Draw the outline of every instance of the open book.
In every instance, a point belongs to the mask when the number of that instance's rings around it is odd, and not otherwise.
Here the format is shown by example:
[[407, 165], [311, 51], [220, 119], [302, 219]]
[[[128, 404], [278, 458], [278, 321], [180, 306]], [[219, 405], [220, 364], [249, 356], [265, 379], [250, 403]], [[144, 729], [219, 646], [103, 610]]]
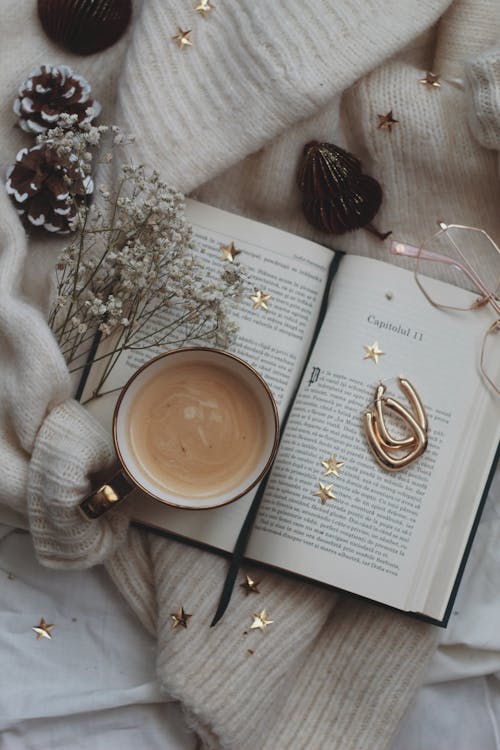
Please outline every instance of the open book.
[[[374, 600], [406, 612], [417, 613], [445, 625], [478, 517], [500, 436], [500, 399], [487, 388], [478, 369], [481, 340], [492, 314], [485, 308], [471, 314], [447, 313], [432, 307], [418, 288], [412, 273], [385, 262], [353, 256], [336, 257], [331, 251], [309, 241], [198, 203], [188, 202], [188, 217], [193, 225], [195, 243], [220, 263], [220, 245], [233, 241], [255, 287], [270, 295], [267, 309], [253, 310], [250, 299], [241, 302], [237, 315], [239, 333], [233, 351], [254, 366], [270, 384], [282, 415], [294, 401], [246, 551], [247, 558]], [[362, 428], [362, 413], [373, 402], [375, 386], [383, 379], [397, 400], [405, 401], [395, 382], [400, 374], [408, 377], [419, 391], [429, 419], [429, 447], [422, 457], [402, 472], [388, 473], [377, 464], [368, 447]], [[223, 508], [197, 511], [174, 509], [136, 492], [127, 501], [137, 522], [230, 553], [255, 492]], [[159, 351], [123, 354], [109, 387], [122, 385], [141, 363]], [[89, 409], [109, 428], [116, 394], [90, 402]], [[337, 476], [324, 476], [323, 463], [332, 453], [343, 464]], [[316, 494], [320, 482], [333, 487], [334, 498], [323, 503]], [[376, 362], [363, 356], [376, 341], [383, 353]], [[92, 391], [92, 372], [86, 390]], [[321, 312], [321, 330], [315, 329]]]

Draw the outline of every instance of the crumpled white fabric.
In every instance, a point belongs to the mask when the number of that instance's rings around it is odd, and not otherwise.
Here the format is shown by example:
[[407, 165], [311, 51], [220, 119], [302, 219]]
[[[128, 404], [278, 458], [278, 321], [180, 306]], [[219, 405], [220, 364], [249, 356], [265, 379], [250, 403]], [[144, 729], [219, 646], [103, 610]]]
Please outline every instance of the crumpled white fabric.
[[[196, 740], [183, 725], [178, 705], [165, 701], [155, 677], [156, 640], [146, 631], [121, 597], [101, 566], [79, 571], [48, 570], [37, 562], [29, 535], [0, 524], [0, 651], [2, 668], [0, 684], [0, 749], [5, 750], [136, 750], [143, 748], [150, 750], [195, 750]], [[31, 627], [39, 624], [41, 617], [53, 625], [52, 640], [37, 638]]]

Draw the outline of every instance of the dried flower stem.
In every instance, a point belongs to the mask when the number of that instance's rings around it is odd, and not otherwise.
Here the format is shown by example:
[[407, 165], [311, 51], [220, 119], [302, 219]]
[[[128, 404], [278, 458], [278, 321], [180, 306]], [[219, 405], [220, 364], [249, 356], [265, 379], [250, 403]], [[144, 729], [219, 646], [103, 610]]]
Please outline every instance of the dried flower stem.
[[[229, 269], [221, 264], [218, 275], [209, 274], [202, 261], [194, 256], [190, 228], [185, 222], [183, 196], [163, 183], [156, 172], [149, 173], [142, 167], [133, 168], [125, 165], [120, 169], [116, 192], [104, 185], [99, 186], [101, 207], [80, 205], [74, 222], [75, 238], [64, 250], [56, 268], [57, 295], [49, 317], [49, 322], [72, 373], [81, 372], [84, 382], [93, 363], [104, 363], [92, 397], [99, 396], [121, 355], [127, 351], [147, 351], [203, 341], [225, 348], [232, 339], [237, 327], [228, 318], [229, 307], [241, 294], [244, 275], [238, 266]], [[90, 172], [89, 148], [99, 144], [103, 134], [109, 131], [118, 139], [120, 135], [115, 128], [86, 126], [80, 130], [67, 132], [74, 124], [59, 126], [45, 135], [56, 148], [73, 149]]]

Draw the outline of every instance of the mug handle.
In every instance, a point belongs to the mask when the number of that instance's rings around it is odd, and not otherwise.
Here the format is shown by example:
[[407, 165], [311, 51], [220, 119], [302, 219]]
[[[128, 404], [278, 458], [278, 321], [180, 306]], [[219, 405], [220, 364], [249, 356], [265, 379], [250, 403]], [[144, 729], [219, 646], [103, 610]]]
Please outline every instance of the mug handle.
[[86, 520], [92, 520], [97, 518], [104, 514], [124, 500], [136, 487], [125, 475], [122, 471], [118, 471], [109, 481], [99, 487], [85, 498], [79, 505], [79, 509]]

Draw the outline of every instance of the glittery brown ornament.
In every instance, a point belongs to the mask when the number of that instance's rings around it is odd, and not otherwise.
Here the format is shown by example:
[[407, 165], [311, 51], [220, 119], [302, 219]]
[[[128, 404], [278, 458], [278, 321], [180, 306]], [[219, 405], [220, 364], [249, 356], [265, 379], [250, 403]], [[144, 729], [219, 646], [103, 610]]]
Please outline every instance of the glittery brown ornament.
[[[100, 114], [101, 108], [100, 104], [91, 98], [91, 88], [88, 82], [82, 76], [75, 74], [71, 68], [65, 65], [55, 66], [44, 64], [32, 72], [19, 88], [19, 97], [15, 100], [13, 108], [15, 113], [19, 118], [20, 127], [27, 132], [41, 133], [55, 126], [62, 113], [77, 116], [79, 124], [89, 123]], [[88, 114], [89, 107], [94, 111]]]
[[316, 228], [329, 233], [340, 234], [363, 227], [374, 233], [381, 239], [385, 239], [391, 232], [381, 234], [370, 223], [379, 209], [382, 199], [382, 190], [380, 184], [373, 178], [362, 173], [361, 162], [352, 154], [332, 144], [313, 141], [305, 145], [298, 175], [298, 185], [303, 194], [302, 208], [307, 221]]
[[39, 144], [30, 149], [24, 148], [17, 155], [15, 164], [10, 167], [7, 173], [6, 190], [12, 198], [18, 213], [24, 216], [31, 225], [43, 228], [50, 232], [64, 234], [71, 232], [71, 222], [76, 216], [78, 205], [93, 192], [93, 182], [90, 176], [85, 174], [76, 155], [61, 156], [48, 144]]
[[132, 10], [131, 0], [38, 0], [38, 15], [43, 28], [47, 35], [56, 43], [74, 53], [84, 55], [94, 54], [111, 46], [123, 35], [130, 21]]

